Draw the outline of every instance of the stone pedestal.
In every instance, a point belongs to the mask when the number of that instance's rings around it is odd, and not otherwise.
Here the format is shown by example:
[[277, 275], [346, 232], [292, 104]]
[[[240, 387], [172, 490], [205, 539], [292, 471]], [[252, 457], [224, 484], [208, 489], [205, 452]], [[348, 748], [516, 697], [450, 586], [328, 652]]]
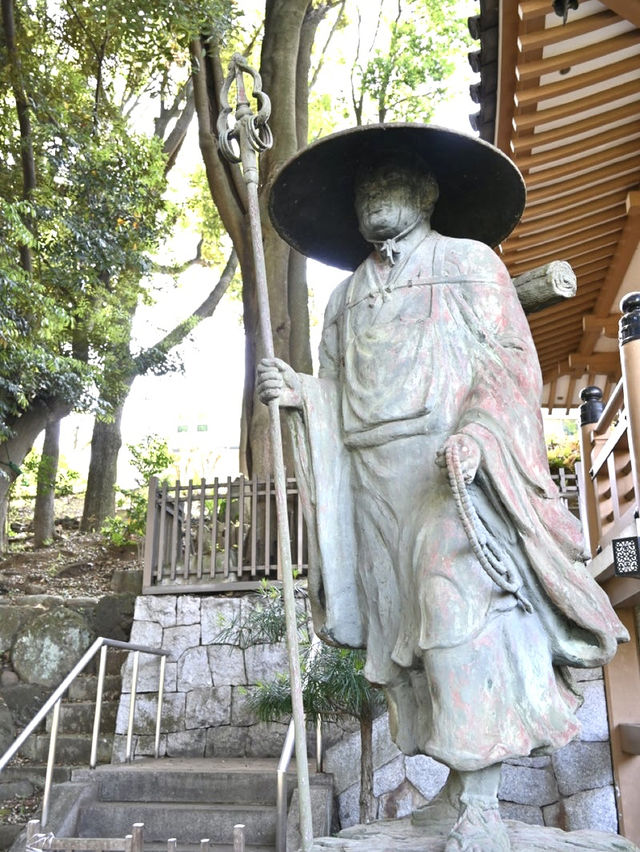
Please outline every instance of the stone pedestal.
[[[410, 817], [394, 820], [383, 820], [366, 825], [353, 826], [340, 832], [337, 837], [328, 837], [315, 839], [310, 852], [326, 852], [330, 850], [337, 852], [443, 852], [451, 825], [446, 822], [435, 822], [428, 826], [413, 826]], [[532, 825], [512, 820], [505, 820], [510, 839], [512, 852], [577, 852], [640, 852], [636, 846], [625, 838], [618, 835], [595, 831], [581, 831], [565, 832], [559, 829]]]

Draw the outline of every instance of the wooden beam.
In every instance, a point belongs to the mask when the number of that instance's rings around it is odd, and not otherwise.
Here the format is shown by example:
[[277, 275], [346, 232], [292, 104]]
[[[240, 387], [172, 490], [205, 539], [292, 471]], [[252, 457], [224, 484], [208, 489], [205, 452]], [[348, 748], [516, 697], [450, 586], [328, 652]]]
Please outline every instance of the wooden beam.
[[554, 198], [540, 203], [527, 201], [526, 210], [527, 216], [533, 216], [554, 211], [558, 215], [563, 215], [566, 208], [576, 206], [582, 202], [586, 202], [607, 197], [623, 189], [630, 191], [634, 189], [640, 180], [640, 168], [616, 178], [595, 186], [588, 186], [580, 190], [568, 193], [560, 198]]
[[619, 229], [624, 225], [626, 212], [624, 206], [621, 204], [610, 210], [614, 215], [607, 216], [607, 211], [573, 221], [569, 221], [555, 227], [550, 224], [548, 229], [539, 229], [525, 236], [521, 236], [519, 231], [515, 231], [503, 245], [503, 254], [506, 256], [523, 248], [536, 245], [545, 239], [553, 239], [570, 236], [574, 236], [579, 240], [584, 233], [590, 233], [598, 228], [604, 233], [606, 228]]
[[[495, 145], [504, 152], [508, 152], [511, 133], [511, 125], [516, 81], [515, 76], [515, 68], [517, 57], [517, 38], [520, 24], [515, 3], [501, 4], [500, 11], [499, 36], [500, 40], [498, 78], [500, 82], [497, 93], [496, 102], [496, 114], [494, 140]], [[534, 17], [533, 23], [537, 22]]]
[[524, 59], [516, 65], [516, 75], [519, 80], [526, 80], [543, 76], [565, 68], [571, 68], [577, 65], [605, 57], [610, 57], [617, 52], [634, 46], [640, 42], [640, 31], [632, 30], [611, 38], [581, 47], [575, 50], [562, 53], [534, 61], [528, 62]]
[[547, 186], [543, 186], [527, 193], [527, 206], [534, 205], [549, 198], [558, 199], [558, 206], [562, 206], [566, 197], [578, 190], [593, 189], [592, 195], [597, 193], [601, 184], [606, 183], [608, 187], [615, 178], [624, 183], [624, 177], [630, 182], [630, 188], [635, 186], [640, 178], [640, 154], [633, 158], [614, 163], [598, 170], [594, 173], [579, 173], [575, 177]]
[[526, 53], [532, 50], [539, 49], [589, 33], [618, 22], [620, 18], [616, 13], [609, 9], [598, 13], [569, 21], [563, 25], [559, 22], [557, 26], [546, 28], [534, 33], [524, 34], [518, 37], [517, 43], [520, 53]]
[[579, 269], [581, 264], [585, 265], [600, 257], [600, 253], [608, 249], [606, 257], [613, 257], [618, 240], [616, 234], [606, 236], [600, 240], [595, 241], [590, 245], [579, 246], [572, 250], [567, 249], [563, 254], [563, 258], [558, 258], [557, 252], [553, 249], [548, 251], [542, 247], [541, 251], [532, 250], [528, 252], [523, 252], [519, 260], [508, 260], [507, 266], [513, 277], [527, 271], [530, 267], [535, 266], [558, 259], [562, 259], [570, 263], [574, 270]]
[[639, 81], [635, 79], [621, 85], [607, 87], [598, 92], [579, 98], [573, 98], [567, 102], [543, 109], [538, 108], [534, 113], [521, 114], [517, 109], [514, 115], [513, 122], [514, 131], [521, 132], [527, 131], [555, 121], [567, 120], [571, 117], [595, 108], [604, 104], [609, 104], [627, 97], [638, 95]]
[[637, 798], [640, 785], [640, 756], [624, 754], [619, 725], [627, 723], [638, 723], [640, 716], [640, 658], [638, 648], [638, 639], [633, 608], [619, 608], [616, 613], [630, 634], [630, 642], [620, 645], [613, 660], [603, 668], [609, 726], [611, 733], [611, 748], [620, 833], [636, 844], [640, 843], [640, 811]]
[[618, 314], [611, 316], [603, 316], [592, 314], [582, 316], [583, 331], [588, 332], [596, 332], [599, 336], [603, 336], [612, 339], [617, 339], [619, 331], [619, 320], [622, 314]]
[[620, 17], [633, 23], [636, 27], [640, 28], [640, 4], [635, 0], [601, 0], [602, 3], [617, 13]]
[[[516, 134], [509, 142], [512, 151], [516, 153], [522, 150], [536, 149], [540, 147], [588, 133], [593, 130], [601, 130], [609, 124], [623, 122], [626, 118], [638, 119], [639, 109], [637, 102], [633, 102], [604, 111], [576, 122], [564, 124], [559, 127], [537, 133]], [[582, 145], [587, 144], [586, 140], [582, 140]]]
[[[618, 352], [599, 352], [590, 354], [572, 353], [569, 357], [569, 363], [572, 369], [582, 369], [600, 374], [612, 375], [620, 371], [620, 358]], [[640, 593], [640, 583], [638, 587]]]
[[520, 20], [524, 21], [546, 15], [550, 10], [549, 3], [545, 0], [522, 0], [518, 5], [518, 15]]
[[[626, 216], [626, 198], [628, 193], [620, 190], [617, 195], [606, 198], [607, 203], [593, 202], [566, 212], [563, 216], [563, 221], [577, 225], [593, 214], [602, 214], [604, 222], [605, 217], [617, 218], [620, 214], [622, 208]], [[544, 231], [555, 227], [557, 220], [541, 219], [530, 222], [521, 221], [503, 245], [508, 245], [510, 240]]]
[[591, 174], [593, 170], [604, 164], [616, 161], [621, 165], [620, 161], [624, 158], [628, 159], [638, 154], [640, 144], [638, 139], [633, 139], [623, 144], [602, 149], [594, 153], [590, 153], [585, 149], [584, 156], [549, 168], [540, 169], [534, 172], [529, 172], [526, 176], [526, 185], [528, 190], [573, 175]]
[[577, 158], [590, 153], [590, 151], [621, 140], [636, 138], [640, 133], [640, 121], [631, 121], [612, 128], [602, 133], [590, 136], [588, 140], [582, 139], [558, 146], [526, 156], [521, 154], [516, 157], [519, 168], [526, 170], [551, 163], [557, 163], [568, 158]]
[[608, 272], [594, 312], [600, 315], [605, 315], [612, 312], [613, 302], [631, 261], [640, 241], [640, 191], [636, 190], [629, 193], [627, 200], [628, 217], [613, 260]]
[[638, 70], [638, 56], [635, 55], [612, 64], [604, 63], [599, 67], [588, 72], [564, 77], [560, 80], [535, 87], [521, 90], [516, 87], [514, 99], [517, 107], [526, 106], [532, 104], [538, 105], [546, 100], [567, 95], [605, 81], [612, 81], [617, 77]]
[[[504, 259], [506, 263], [519, 261], [524, 257], [526, 252], [547, 251], [555, 252], [561, 255], [568, 253], [575, 254], [579, 247], [587, 243], [592, 243], [600, 239], [606, 239], [608, 234], [616, 237], [621, 233], [625, 219], [620, 219], [603, 224], [599, 223], [595, 226], [587, 229], [557, 236], [554, 232], [546, 232], [535, 239], [531, 237], [522, 241], [522, 245], [517, 241], [512, 241], [504, 252]], [[597, 247], [593, 244], [589, 248]]]

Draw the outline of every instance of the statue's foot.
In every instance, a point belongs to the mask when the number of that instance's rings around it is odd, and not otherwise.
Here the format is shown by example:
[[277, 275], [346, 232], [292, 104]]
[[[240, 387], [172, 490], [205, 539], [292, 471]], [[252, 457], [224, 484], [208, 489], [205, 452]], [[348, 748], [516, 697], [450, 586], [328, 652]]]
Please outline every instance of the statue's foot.
[[497, 802], [468, 797], [462, 795], [459, 816], [447, 839], [444, 852], [509, 852], [511, 847], [506, 828], [500, 817]]

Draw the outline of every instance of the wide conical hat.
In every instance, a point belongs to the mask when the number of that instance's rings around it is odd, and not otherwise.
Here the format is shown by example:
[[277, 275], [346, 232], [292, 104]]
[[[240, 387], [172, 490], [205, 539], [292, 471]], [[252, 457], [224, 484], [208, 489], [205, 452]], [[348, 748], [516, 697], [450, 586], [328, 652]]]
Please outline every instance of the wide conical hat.
[[433, 228], [444, 235], [478, 240], [493, 247], [505, 239], [518, 222], [524, 207], [526, 193], [522, 177], [513, 163], [495, 147], [479, 139], [443, 128], [420, 124], [380, 124], [353, 128], [323, 138], [298, 153], [283, 166], [276, 178], [270, 194], [269, 211], [276, 230], [293, 247], [307, 256], [343, 269], [355, 269], [370, 252], [371, 247], [360, 234], [354, 208], [354, 177], [361, 166], [388, 153], [397, 154], [400, 163], [407, 151], [421, 157], [438, 182], [441, 192], [431, 220]]

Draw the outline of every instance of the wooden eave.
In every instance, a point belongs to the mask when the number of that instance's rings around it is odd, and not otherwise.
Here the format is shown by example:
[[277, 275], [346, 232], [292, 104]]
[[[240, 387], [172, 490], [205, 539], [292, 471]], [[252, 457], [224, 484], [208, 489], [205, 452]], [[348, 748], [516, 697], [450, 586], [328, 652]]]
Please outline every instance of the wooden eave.
[[471, 33], [480, 40], [480, 49], [470, 56], [471, 65], [480, 72], [480, 81], [471, 91], [481, 110], [471, 118], [475, 130], [510, 156], [522, 172], [529, 196], [521, 222], [498, 250], [513, 276], [553, 259], [569, 261], [577, 273], [577, 297], [528, 317], [544, 378], [543, 407], [568, 409], [580, 405], [579, 390], [590, 384], [599, 385], [607, 397], [620, 375], [616, 330], [620, 298], [640, 286], [640, 0], [580, 0], [579, 9], [570, 11], [566, 25], [553, 11], [551, 0], [481, 0], [481, 14], [470, 22]]

